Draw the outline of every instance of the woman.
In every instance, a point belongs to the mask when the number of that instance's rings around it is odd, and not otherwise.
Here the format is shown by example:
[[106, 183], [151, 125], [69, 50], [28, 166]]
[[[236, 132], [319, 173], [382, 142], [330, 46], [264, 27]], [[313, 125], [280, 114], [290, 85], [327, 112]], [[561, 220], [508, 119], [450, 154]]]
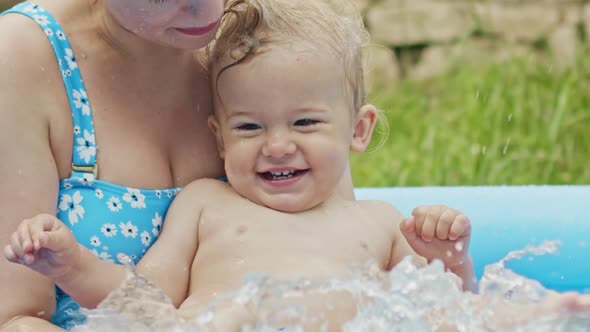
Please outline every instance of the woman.
[[[223, 0], [39, 0], [34, 3], [22, 3], [0, 17], [0, 149], [2, 156], [0, 167], [0, 245], [9, 244], [11, 231], [25, 218], [44, 213], [57, 214], [72, 230], [78, 240], [104, 259], [111, 259], [121, 252], [138, 259], [157, 237], [162, 219], [178, 188], [197, 178], [223, 176], [222, 165], [216, 154], [215, 141], [207, 127], [207, 117], [211, 111], [211, 98], [206, 73], [195, 59], [194, 50], [204, 47], [215, 35], [216, 25], [223, 11]], [[23, 326], [35, 331], [58, 331], [62, 329], [48, 322], [55, 311], [53, 322], [68, 329], [75, 321], [75, 317], [64, 313], [77, 307], [65, 295], [59, 294], [56, 308], [55, 288], [50, 281], [4, 260], [0, 260], [0, 325], [3, 331], [17, 330]]]

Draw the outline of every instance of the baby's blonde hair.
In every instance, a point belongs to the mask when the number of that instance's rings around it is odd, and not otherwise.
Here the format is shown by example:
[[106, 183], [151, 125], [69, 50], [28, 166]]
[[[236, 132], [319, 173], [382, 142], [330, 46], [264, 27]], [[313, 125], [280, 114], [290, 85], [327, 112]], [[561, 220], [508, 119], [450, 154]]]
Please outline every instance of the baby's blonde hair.
[[[352, 96], [352, 106], [357, 111], [365, 102], [366, 94], [365, 90], [362, 51], [368, 40], [368, 34], [364, 26], [360, 11], [348, 0], [229, 0], [215, 41], [209, 47], [207, 56], [210, 68], [216, 67], [217, 76], [214, 80], [215, 84], [220, 74], [225, 70], [255, 55], [260, 47], [277, 43], [288, 43], [302, 41], [310, 43], [323, 51], [328, 46], [335, 56], [340, 58], [345, 76]], [[223, 65], [219, 68], [221, 61]]]

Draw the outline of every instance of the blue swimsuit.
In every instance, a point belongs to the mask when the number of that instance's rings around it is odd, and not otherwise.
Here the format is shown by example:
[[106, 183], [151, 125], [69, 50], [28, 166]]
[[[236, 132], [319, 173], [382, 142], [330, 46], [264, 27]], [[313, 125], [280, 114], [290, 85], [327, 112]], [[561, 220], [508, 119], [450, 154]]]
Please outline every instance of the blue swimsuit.
[[[40, 7], [29, 2], [23, 2], [2, 14], [15, 13], [24, 15], [37, 22], [48, 38], [54, 50], [60, 68], [70, 104], [73, 120], [74, 145], [72, 152], [73, 159], [71, 176], [60, 181], [57, 209], [57, 217], [71, 229], [79, 243], [87, 247], [102, 260], [118, 262], [116, 257], [120, 253], [126, 254], [136, 264], [158, 236], [167, 210], [180, 188], [148, 190], [123, 187], [96, 179], [97, 172], [95, 136], [91, 110], [87, 95], [74, 54], [65, 33], [53, 17]], [[57, 288], [57, 307], [51, 322], [67, 330], [84, 321], [84, 317], [78, 313], [79, 305]]]

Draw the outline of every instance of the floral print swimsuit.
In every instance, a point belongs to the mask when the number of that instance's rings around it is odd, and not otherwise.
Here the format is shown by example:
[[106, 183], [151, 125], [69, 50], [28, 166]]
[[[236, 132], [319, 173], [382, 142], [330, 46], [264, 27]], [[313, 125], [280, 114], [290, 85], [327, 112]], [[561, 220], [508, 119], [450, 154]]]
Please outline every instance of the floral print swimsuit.
[[[79, 242], [88, 248], [102, 260], [117, 262], [116, 256], [121, 253], [130, 257], [133, 263], [137, 263], [158, 236], [167, 210], [180, 188], [147, 190], [123, 187], [96, 179], [96, 148], [92, 114], [86, 91], [72, 49], [64, 32], [54, 18], [46, 11], [31, 2], [24, 2], [1, 14], [16, 13], [24, 15], [34, 20], [43, 30], [53, 47], [63, 78], [70, 104], [73, 119], [74, 133], [73, 160], [71, 177], [60, 181], [57, 209], [57, 217], [69, 227]], [[51, 322], [67, 330], [84, 321], [84, 316], [79, 313], [79, 305], [59, 289], [57, 289], [57, 307]]]

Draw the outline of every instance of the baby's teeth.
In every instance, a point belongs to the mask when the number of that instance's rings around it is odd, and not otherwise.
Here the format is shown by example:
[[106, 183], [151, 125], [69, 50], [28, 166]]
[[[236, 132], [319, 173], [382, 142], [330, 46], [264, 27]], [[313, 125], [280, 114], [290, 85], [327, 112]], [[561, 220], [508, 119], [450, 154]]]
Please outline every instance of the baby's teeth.
[[281, 172], [271, 172], [272, 175], [277, 177], [282, 176], [286, 176], [290, 175], [294, 173], [294, 171], [283, 171]]

